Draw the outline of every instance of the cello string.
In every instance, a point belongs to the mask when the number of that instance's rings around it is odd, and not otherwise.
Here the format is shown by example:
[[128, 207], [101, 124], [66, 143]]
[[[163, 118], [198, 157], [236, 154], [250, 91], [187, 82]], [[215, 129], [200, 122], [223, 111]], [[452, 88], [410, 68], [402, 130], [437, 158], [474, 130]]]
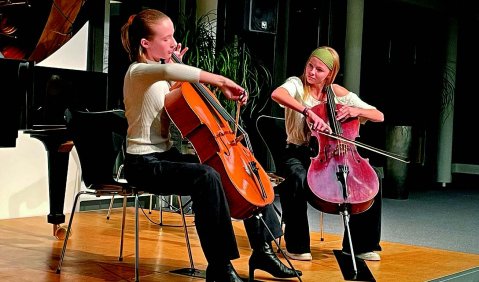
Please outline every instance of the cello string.
[[[202, 97], [207, 100], [208, 103], [227, 121], [231, 123], [235, 123], [235, 121], [226, 109], [219, 104], [217, 100], [207, 93], [205, 89], [205, 86], [199, 83], [190, 83], [201, 96]], [[248, 148], [252, 155], [254, 155], [252, 146], [248, 135], [246, 131], [237, 123], [237, 127], [242, 134], [244, 141], [245, 139], [246, 147]], [[172, 57], [173, 61], [176, 63], [184, 64], [173, 52]]]
[[341, 125], [337, 119], [336, 116], [336, 109], [337, 107], [334, 99], [335, 95], [330, 84], [325, 87], [326, 88], [327, 100], [326, 102], [328, 106], [329, 118], [331, 119], [330, 123], [334, 133], [337, 135], [341, 135], [343, 134]]
[[237, 105], [236, 110], [236, 114], [234, 126], [235, 126], [234, 135], [236, 139], [237, 132], [239, 125], [240, 109], [241, 105], [239, 101], [237, 101], [236, 104]]
[[[325, 87], [326, 89], [326, 93], [327, 101], [329, 117], [332, 122], [330, 122], [331, 126], [332, 129], [334, 134], [342, 137], [343, 132], [342, 127], [339, 121], [337, 120], [336, 115], [336, 109], [337, 107], [334, 99], [335, 95], [335, 94], [332, 88], [331, 84]], [[341, 156], [345, 156], [347, 152], [347, 146], [341, 142], [341, 139], [336, 139], [337, 141], [338, 154]]]

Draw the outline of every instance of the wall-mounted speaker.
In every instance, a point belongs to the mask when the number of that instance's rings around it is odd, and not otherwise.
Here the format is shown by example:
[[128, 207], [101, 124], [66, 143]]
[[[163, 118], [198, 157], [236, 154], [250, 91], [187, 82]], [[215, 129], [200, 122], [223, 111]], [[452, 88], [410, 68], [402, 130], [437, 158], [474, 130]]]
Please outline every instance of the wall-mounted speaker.
[[256, 32], [262, 32], [267, 33], [276, 34], [277, 30], [278, 16], [278, 8], [279, 0], [248, 0], [244, 2], [246, 6], [245, 21], [245, 29], [249, 31]]

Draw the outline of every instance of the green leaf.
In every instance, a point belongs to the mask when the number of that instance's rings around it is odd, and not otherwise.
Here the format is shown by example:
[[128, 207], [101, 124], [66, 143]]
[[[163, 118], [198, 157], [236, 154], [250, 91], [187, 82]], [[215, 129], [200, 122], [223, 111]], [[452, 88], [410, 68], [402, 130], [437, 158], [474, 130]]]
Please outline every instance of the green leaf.
[[[254, 55], [238, 36], [218, 49], [216, 45], [216, 15], [214, 11], [211, 11], [200, 17], [195, 21], [188, 20], [192, 18], [181, 14], [176, 31], [176, 36], [183, 46], [190, 48], [184, 57], [184, 62], [210, 72], [220, 74], [231, 79], [245, 88], [249, 95], [248, 103], [241, 108], [241, 114], [247, 114], [251, 116], [258, 106], [260, 94], [264, 89], [269, 90], [272, 84], [272, 76], [270, 72], [266, 67], [255, 60]], [[231, 116], [235, 116], [236, 107], [236, 103], [227, 99], [224, 95], [219, 94], [220, 90], [212, 88], [212, 92], [215, 93], [222, 106], [229, 112]]]

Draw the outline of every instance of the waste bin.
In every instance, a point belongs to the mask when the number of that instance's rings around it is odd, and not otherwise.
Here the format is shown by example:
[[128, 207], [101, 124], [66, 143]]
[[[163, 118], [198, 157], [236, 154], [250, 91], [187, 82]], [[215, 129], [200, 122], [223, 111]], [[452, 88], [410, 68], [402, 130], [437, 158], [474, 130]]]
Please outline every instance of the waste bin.
[[[397, 199], [407, 199], [409, 193], [408, 186], [410, 165], [391, 158], [387, 158], [384, 171], [383, 192], [383, 197]], [[408, 158], [410, 154], [412, 141], [412, 126], [386, 126], [386, 137], [385, 150]]]

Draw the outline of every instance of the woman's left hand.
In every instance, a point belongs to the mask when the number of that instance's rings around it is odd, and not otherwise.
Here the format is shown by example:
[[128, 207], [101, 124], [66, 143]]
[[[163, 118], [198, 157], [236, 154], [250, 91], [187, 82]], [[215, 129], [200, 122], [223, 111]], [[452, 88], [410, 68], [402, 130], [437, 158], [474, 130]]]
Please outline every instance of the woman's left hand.
[[354, 107], [346, 106], [342, 106], [337, 112], [336, 119], [342, 122], [348, 119], [349, 118], [353, 118], [358, 117], [360, 113], [360, 109]]
[[[180, 43], [178, 43], [173, 52], [173, 53], [181, 62], [184, 55], [188, 50], [189, 49], [188, 47], [184, 47], [182, 50], [182, 44]], [[171, 57], [169, 61], [168, 62], [168, 63], [172, 62]]]

